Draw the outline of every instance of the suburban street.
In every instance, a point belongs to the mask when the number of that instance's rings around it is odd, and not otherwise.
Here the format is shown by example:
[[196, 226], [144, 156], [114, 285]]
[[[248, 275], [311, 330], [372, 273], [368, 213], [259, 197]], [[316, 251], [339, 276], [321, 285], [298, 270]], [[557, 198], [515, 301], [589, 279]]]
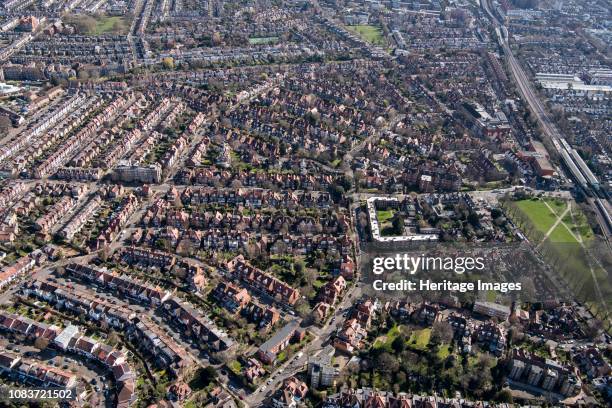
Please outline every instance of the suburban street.
[[309, 331], [314, 335], [314, 339], [303, 348], [300, 352], [278, 367], [270, 375], [270, 380], [263, 385], [259, 386], [255, 392], [243, 400], [251, 406], [259, 406], [265, 400], [268, 395], [268, 391], [277, 389], [284, 380], [305, 369], [309, 358], [317, 355], [328, 342], [332, 334], [336, 332], [342, 325], [344, 321], [343, 316], [351, 306], [361, 295], [361, 284], [357, 283], [349, 289], [341, 302], [337, 305], [334, 313], [322, 328], [310, 327]]

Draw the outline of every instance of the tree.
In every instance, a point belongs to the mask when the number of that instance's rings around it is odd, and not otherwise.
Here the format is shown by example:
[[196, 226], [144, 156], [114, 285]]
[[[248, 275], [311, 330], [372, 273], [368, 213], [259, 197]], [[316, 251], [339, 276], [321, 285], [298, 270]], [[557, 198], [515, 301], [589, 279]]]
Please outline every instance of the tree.
[[104, 246], [100, 252], [99, 255], [100, 260], [101, 260], [104, 262], [108, 261], [110, 258], [110, 250], [108, 246]]
[[305, 302], [301, 299], [295, 308], [297, 312], [300, 317], [304, 317], [307, 316], [310, 311], [310, 308], [307, 302]]
[[232, 359], [230, 355], [228, 353], [214, 352], [211, 355], [213, 359], [214, 360], [224, 364], [231, 360]]
[[85, 70], [81, 70], [78, 72], [78, 76], [79, 80], [85, 81], [89, 79], [90, 78], [89, 73]]
[[212, 43], [215, 47], [216, 46], [220, 45], [222, 40], [219, 32], [214, 32], [212, 36]]
[[503, 213], [500, 209], [496, 208], [492, 208], [491, 211], [491, 215], [492, 219], [495, 219], [502, 216], [503, 214]]
[[126, 23], [124, 19], [119, 19], [114, 22], [112, 28], [112, 32], [115, 34], [120, 34], [124, 33], [127, 29]]
[[450, 324], [446, 321], [442, 321], [438, 322], [434, 322], [431, 333], [431, 341], [438, 344], [443, 343], [447, 344], [451, 342], [453, 338], [453, 330]]
[[523, 277], [520, 281], [522, 285], [521, 288], [520, 296], [523, 301], [532, 301], [536, 299], [536, 288], [533, 280], [527, 277]]
[[93, 17], [85, 15], [68, 15], [63, 18], [63, 20], [66, 24], [74, 26], [75, 30], [78, 34], [88, 35], [94, 32], [96, 27], [96, 21]]
[[106, 320], [102, 320], [100, 323], [100, 326], [99, 326], [101, 330], [106, 331], [109, 329], [109, 325], [107, 321]]
[[44, 337], [37, 337], [34, 343], [34, 347], [35, 347], [41, 351], [45, 350], [49, 345], [49, 339]]
[[303, 274], [305, 266], [303, 261], [301, 260], [296, 260], [294, 264], [294, 269], [296, 273], [296, 276], [300, 276]]
[[195, 373], [194, 376], [188, 385], [194, 390], [198, 390], [204, 388], [217, 378], [217, 372], [212, 366], [208, 366], [204, 368], [198, 368]]
[[108, 336], [107, 339], [107, 343], [112, 346], [114, 346], [118, 344], [120, 340], [120, 338], [118, 334], [116, 332], [112, 331]]
[[400, 213], [396, 213], [392, 221], [393, 228], [394, 234], [399, 235], [403, 235], [404, 232], [405, 222], [403, 217]]
[[396, 357], [386, 352], [382, 352], [376, 359], [376, 366], [377, 370], [383, 373], [390, 374], [396, 372], [399, 368], [399, 363]]
[[587, 327], [585, 331], [585, 335], [592, 340], [595, 340], [601, 331], [603, 326], [603, 324], [600, 320], [596, 319], [591, 319], [587, 325]]
[[501, 390], [496, 394], [495, 399], [497, 401], [501, 403], [507, 403], [512, 404], [513, 402], [513, 398], [511, 392], [508, 390]]
[[7, 134], [11, 126], [11, 122], [8, 116], [4, 115], [0, 115], [0, 134]]
[[391, 345], [392, 349], [397, 353], [401, 353], [405, 348], [405, 341], [406, 341], [403, 335], [398, 335], [393, 341]]
[[165, 69], [169, 70], [173, 70], [175, 67], [175, 63], [173, 58], [171, 57], [166, 57], [162, 59], [162, 64]]
[[470, 212], [470, 213], [467, 218], [468, 221], [472, 226], [477, 227], [479, 224], [479, 217], [477, 213], [475, 212]]
[[334, 202], [338, 203], [339, 202], [343, 199], [345, 191], [343, 187], [336, 184], [332, 184], [329, 188], [329, 191]]

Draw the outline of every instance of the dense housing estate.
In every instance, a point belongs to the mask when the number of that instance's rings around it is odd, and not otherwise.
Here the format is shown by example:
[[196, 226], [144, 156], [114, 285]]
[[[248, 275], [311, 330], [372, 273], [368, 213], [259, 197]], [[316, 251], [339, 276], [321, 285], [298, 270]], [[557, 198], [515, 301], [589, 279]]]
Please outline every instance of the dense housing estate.
[[[612, 167], [610, 156], [610, 1], [486, 0], [251, 1], [214, 0], [0, 0], [0, 385], [14, 388], [47, 387], [74, 390], [75, 399], [56, 401], [62, 407], [277, 407], [436, 407], [607, 406], [612, 397], [609, 255]], [[423, 262], [434, 259], [433, 268], [406, 268], [401, 261]], [[377, 257], [385, 262], [385, 273], [373, 273]], [[474, 271], [474, 259], [486, 266]]]

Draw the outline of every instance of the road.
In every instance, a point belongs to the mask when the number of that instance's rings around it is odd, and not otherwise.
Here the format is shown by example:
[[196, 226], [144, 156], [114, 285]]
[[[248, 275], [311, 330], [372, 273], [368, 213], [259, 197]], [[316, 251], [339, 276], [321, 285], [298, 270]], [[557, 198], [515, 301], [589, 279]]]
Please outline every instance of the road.
[[337, 306], [333, 315], [322, 328], [316, 328], [309, 330], [316, 337], [301, 350], [302, 354], [299, 358], [297, 355], [278, 367], [270, 376], [268, 382], [261, 386], [253, 393], [245, 398], [244, 402], [251, 406], [261, 406], [267, 395], [277, 389], [285, 379], [290, 377], [303, 370], [308, 361], [308, 358], [315, 356], [320, 352], [332, 336], [341, 326], [344, 320], [342, 316], [345, 312], [361, 294], [361, 285], [357, 283], [349, 289], [343, 299]]

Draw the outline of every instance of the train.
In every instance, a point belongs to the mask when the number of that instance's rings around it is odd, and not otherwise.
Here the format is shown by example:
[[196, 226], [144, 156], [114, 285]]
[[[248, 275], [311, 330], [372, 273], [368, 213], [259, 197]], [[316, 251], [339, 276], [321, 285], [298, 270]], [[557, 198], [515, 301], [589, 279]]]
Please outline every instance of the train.
[[598, 208], [609, 230], [612, 231], [612, 219], [609, 213], [605, 207], [601, 199], [597, 198], [595, 201], [596, 205]]

